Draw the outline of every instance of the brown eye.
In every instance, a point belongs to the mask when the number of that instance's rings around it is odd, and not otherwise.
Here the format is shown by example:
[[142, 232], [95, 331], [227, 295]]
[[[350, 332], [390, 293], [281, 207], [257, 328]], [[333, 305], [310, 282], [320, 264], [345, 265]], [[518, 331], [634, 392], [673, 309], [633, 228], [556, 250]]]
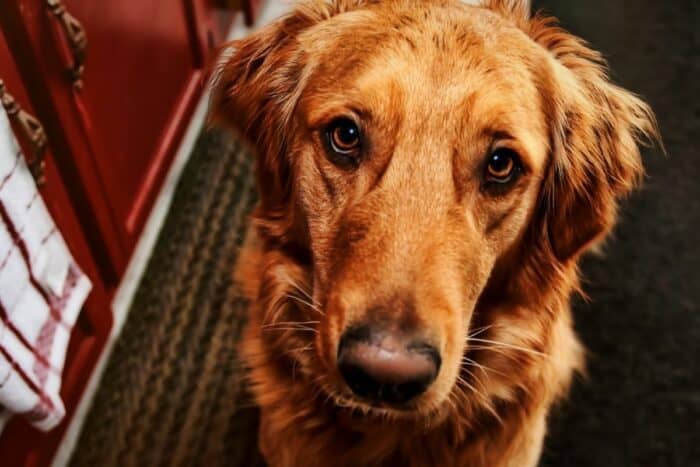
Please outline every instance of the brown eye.
[[519, 160], [517, 154], [513, 150], [506, 148], [501, 148], [492, 152], [487, 161], [486, 176], [487, 182], [491, 182], [501, 184], [507, 183], [514, 179], [519, 171]]
[[327, 147], [331, 161], [339, 165], [356, 165], [361, 143], [361, 138], [360, 131], [356, 123], [352, 120], [348, 118], [339, 118], [331, 123], [326, 131]]

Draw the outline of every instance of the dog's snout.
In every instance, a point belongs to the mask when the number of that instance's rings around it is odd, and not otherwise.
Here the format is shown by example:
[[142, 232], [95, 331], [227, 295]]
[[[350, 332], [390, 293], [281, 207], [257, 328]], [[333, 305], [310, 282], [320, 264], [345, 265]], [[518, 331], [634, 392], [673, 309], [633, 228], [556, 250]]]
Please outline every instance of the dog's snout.
[[349, 388], [358, 396], [372, 401], [393, 404], [404, 403], [422, 394], [436, 378], [441, 364], [440, 355], [436, 348], [425, 342], [400, 334], [365, 326], [350, 329], [343, 334], [338, 347], [338, 367]]

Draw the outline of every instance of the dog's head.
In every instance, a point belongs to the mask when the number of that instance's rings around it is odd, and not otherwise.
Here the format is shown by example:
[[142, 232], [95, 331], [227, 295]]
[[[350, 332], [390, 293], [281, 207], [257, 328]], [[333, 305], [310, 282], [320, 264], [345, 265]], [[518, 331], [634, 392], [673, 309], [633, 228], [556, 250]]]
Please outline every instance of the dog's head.
[[635, 185], [642, 173], [638, 140], [655, 132], [652, 113], [642, 101], [608, 81], [599, 55], [543, 17], [530, 18], [526, 0], [494, 0], [481, 7], [448, 0], [336, 0], [304, 2], [291, 14], [246, 39], [233, 43], [229, 54], [215, 72], [213, 98], [216, 117], [236, 129], [255, 148], [261, 202], [254, 216], [264, 246], [288, 263], [293, 281], [276, 270], [259, 289], [261, 302], [273, 300], [268, 325], [279, 323], [295, 334], [286, 345], [304, 350], [297, 359], [310, 378], [343, 403], [399, 414], [402, 407], [424, 412], [440, 407], [467, 377], [463, 372], [470, 350], [493, 348], [515, 356], [502, 362], [517, 373], [525, 357], [548, 350], [542, 333], [576, 284], [575, 264], [580, 254], [605, 236], [615, 220], [617, 201]]

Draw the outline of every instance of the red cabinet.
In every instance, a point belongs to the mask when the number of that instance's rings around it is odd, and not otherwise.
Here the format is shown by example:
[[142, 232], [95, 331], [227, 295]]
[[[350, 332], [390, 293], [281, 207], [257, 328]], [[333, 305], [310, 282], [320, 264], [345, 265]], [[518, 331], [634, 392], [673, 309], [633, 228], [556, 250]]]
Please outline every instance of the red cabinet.
[[[201, 91], [203, 70], [212, 49], [221, 39], [232, 15], [215, 11], [207, 0], [131, 0], [115, 2], [98, 2], [89, 0], [0, 0], [0, 23], [21, 75], [46, 129], [72, 196], [85, 218], [91, 217], [87, 238], [98, 255], [97, 261], [107, 280], [114, 286], [123, 272], [181, 135]], [[81, 64], [80, 77], [69, 70]]]
[[[206, 50], [199, 37], [195, 1], [135, 1], [97, 2], [93, 0], [65, 0], [67, 12], [80, 20], [87, 39], [87, 47], [81, 88], [64, 86], [70, 111], [58, 113], [60, 125], [68, 126], [67, 120], [77, 120], [80, 132], [69, 134], [69, 143], [73, 148], [86, 143], [94, 164], [94, 176], [99, 180], [123, 250], [128, 251], [133, 247], [142, 226], [156, 190], [173, 153], [195, 97], [199, 95]], [[63, 29], [57, 19], [44, 14], [43, 26], [56, 36], [55, 44], [62, 44]], [[71, 53], [67, 49], [65, 63], [73, 63]]]
[[[76, 0], [0, 0], [0, 78], [21, 106], [40, 120], [47, 134], [46, 184], [41, 190], [47, 206], [77, 260], [95, 285], [71, 338], [63, 380], [62, 394], [67, 410], [66, 420], [50, 433], [42, 434], [17, 417], [10, 423], [0, 437], [0, 465], [49, 465], [112, 328], [112, 317], [110, 303], [203, 88], [203, 74], [217, 47], [223, 40], [234, 16], [231, 11], [214, 8], [218, 0], [124, 0], [114, 1]], [[260, 0], [248, 0], [242, 4], [247, 15], [256, 13]], [[27, 154], [31, 152], [19, 129], [14, 129]]]

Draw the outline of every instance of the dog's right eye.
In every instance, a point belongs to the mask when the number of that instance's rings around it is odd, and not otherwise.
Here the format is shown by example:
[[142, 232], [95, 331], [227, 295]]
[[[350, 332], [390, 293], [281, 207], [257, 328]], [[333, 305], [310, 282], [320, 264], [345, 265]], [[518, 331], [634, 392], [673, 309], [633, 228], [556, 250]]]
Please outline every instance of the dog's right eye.
[[360, 130], [355, 122], [348, 118], [340, 118], [333, 121], [327, 128], [325, 133], [326, 147], [330, 160], [337, 165], [345, 167], [351, 166], [354, 167], [359, 163], [359, 156], [361, 144], [361, 135]]

